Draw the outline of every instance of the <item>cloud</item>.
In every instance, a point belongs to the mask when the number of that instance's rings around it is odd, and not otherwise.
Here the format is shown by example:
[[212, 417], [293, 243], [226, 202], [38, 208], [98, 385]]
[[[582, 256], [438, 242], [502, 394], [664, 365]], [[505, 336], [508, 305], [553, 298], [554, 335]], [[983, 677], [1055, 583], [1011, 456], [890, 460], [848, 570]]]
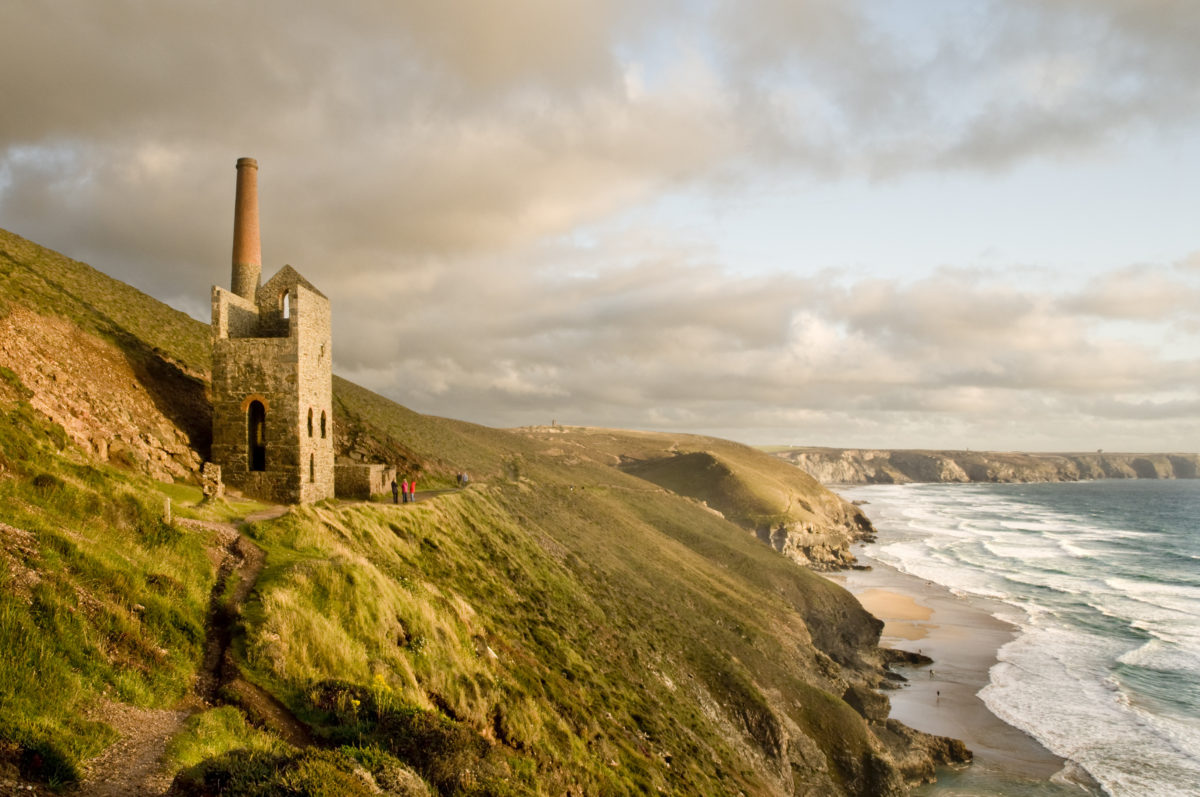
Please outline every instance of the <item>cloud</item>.
[[1064, 299], [1063, 306], [1066, 310], [1114, 319], [1160, 321], [1187, 315], [1194, 317], [1200, 316], [1200, 284], [1180, 278], [1172, 270], [1161, 266], [1140, 265], [1129, 267], [1101, 276], [1089, 284], [1080, 292]]
[[[1011, 421], [1010, 432], [1026, 442], [1046, 432], [1031, 419], [1068, 415], [1061, 423], [1072, 430], [1097, 412], [1110, 419], [1114, 412], [1095, 395], [1122, 396], [1122, 401], [1160, 403], [1163, 396], [1182, 390], [1179, 407], [1195, 399], [1200, 360], [1170, 360], [1151, 347], [1106, 335], [1101, 318], [1064, 311], [1061, 296], [1011, 288], [1000, 273], [956, 269], [914, 281], [868, 280], [839, 284], [825, 275], [807, 277], [779, 274], [748, 278], [696, 261], [696, 253], [660, 251], [654, 259], [603, 268], [604, 240], [582, 252], [543, 252], [546, 263], [562, 258], [594, 266], [549, 278], [492, 257], [469, 279], [455, 279], [448, 270], [422, 293], [432, 304], [393, 323], [397, 341], [423, 341], [430, 327], [440, 330], [436, 346], [389, 346], [349, 353], [335, 341], [337, 360], [372, 386], [428, 412], [472, 417], [502, 426], [549, 421], [708, 430], [744, 439], [787, 439], [788, 419], [805, 418], [810, 431], [833, 443], [824, 424], [840, 417], [838, 429], [858, 437], [869, 427], [892, 439], [922, 429], [943, 444], [964, 444], [949, 433], [956, 424], [999, 428], [1000, 418]], [[338, 320], [338, 340], [380, 339], [374, 332], [345, 330], [353, 320]], [[1143, 421], [1165, 421], [1179, 415], [1144, 413]], [[877, 421], [852, 430], [851, 416]], [[1149, 331], [1162, 329], [1157, 320], [1142, 320]]]
[[[1012, 282], [1012, 272], [945, 268], [912, 279], [856, 277], [848, 273], [739, 273], [700, 230], [690, 244], [655, 232], [650, 208], [665, 195], [722, 198], [752, 184], [863, 175], [881, 180], [919, 172], [997, 172], [1047, 158], [1084, 158], [1146, 129], [1164, 135], [1196, 122], [1200, 101], [1200, 8], [1193, 3], [1122, 0], [1031, 2], [921, 5], [823, 0], [690, 3], [619, 0], [399, 3], [359, 0], [330, 11], [298, 11], [293, 3], [45, 2], [5, 4], [0, 24], [10, 34], [0, 52], [0, 219], [4, 226], [71, 255], [204, 317], [209, 285], [228, 280], [234, 160], [243, 154], [259, 158], [266, 273], [291, 262], [334, 298], [337, 370], [418, 409], [504, 425], [558, 419], [631, 426], [670, 425], [762, 439], [802, 424], [817, 434], [895, 440], [898, 428], [947, 440], [975, 428], [1035, 441], [1114, 413], [1087, 398], [1102, 392], [1135, 406], [1186, 407], [1195, 397], [1195, 361], [1166, 355], [1154, 342], [1172, 335], [1183, 348], [1198, 334], [1196, 264], [1130, 266], [1065, 290]], [[1131, 338], [1112, 331], [1116, 322], [1137, 330]]]

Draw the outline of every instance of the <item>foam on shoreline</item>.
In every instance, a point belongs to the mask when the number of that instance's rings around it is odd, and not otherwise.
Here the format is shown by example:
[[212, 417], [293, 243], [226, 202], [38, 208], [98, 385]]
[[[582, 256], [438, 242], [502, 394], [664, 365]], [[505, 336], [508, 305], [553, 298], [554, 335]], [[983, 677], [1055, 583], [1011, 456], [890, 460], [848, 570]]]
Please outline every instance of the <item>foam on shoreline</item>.
[[941, 770], [938, 783], [915, 790], [917, 795], [1069, 795], [1102, 794], [1085, 773], [1047, 750], [1031, 736], [999, 719], [977, 695], [989, 683], [989, 669], [997, 663], [997, 650], [1014, 638], [1014, 626], [997, 618], [983, 601], [959, 597], [941, 586], [901, 572], [874, 559], [860, 546], [855, 555], [872, 569], [829, 574], [830, 578], [851, 591], [870, 612], [886, 623], [880, 640], [883, 646], [919, 652], [931, 657], [935, 663], [925, 668], [896, 668], [908, 681], [900, 688], [887, 693], [892, 702], [891, 716], [920, 731], [962, 739], [975, 754], [974, 764], [962, 770]]

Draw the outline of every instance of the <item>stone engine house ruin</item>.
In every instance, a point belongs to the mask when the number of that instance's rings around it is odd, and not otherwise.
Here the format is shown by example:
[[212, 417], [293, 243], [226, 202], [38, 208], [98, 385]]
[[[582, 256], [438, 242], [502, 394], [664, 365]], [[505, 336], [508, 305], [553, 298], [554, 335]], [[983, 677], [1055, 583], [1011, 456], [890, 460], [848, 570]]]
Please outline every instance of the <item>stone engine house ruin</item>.
[[332, 413], [332, 362], [330, 301], [288, 264], [261, 286], [261, 244], [258, 219], [257, 162], [250, 157], [237, 160], [237, 174], [231, 291], [214, 285], [212, 292], [213, 369], [212, 374], [213, 414], [212, 460], [221, 467], [223, 481], [252, 497], [283, 503], [307, 503], [334, 497], [335, 488]]

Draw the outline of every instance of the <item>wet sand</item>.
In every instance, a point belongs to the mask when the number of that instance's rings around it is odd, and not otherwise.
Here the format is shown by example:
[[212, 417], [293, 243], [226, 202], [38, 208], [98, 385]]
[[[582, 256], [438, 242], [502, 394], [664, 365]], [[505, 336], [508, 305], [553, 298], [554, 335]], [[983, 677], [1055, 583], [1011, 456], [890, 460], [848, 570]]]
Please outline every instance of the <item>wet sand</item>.
[[996, 618], [985, 601], [963, 599], [936, 585], [905, 574], [872, 559], [865, 550], [854, 551], [862, 563], [873, 569], [830, 574], [830, 578], [850, 590], [871, 613], [885, 622], [880, 645], [923, 653], [935, 661], [930, 667], [895, 669], [909, 680], [899, 689], [887, 692], [892, 702], [891, 716], [920, 731], [962, 739], [975, 754], [974, 764], [962, 770], [940, 770], [937, 783], [913, 791], [917, 795], [1034, 795], [1043, 796], [1100, 794], [1074, 766], [1052, 753], [1026, 733], [1002, 721], [989, 710], [977, 694], [989, 681], [989, 670], [996, 661], [996, 651], [1014, 637], [1015, 627]]

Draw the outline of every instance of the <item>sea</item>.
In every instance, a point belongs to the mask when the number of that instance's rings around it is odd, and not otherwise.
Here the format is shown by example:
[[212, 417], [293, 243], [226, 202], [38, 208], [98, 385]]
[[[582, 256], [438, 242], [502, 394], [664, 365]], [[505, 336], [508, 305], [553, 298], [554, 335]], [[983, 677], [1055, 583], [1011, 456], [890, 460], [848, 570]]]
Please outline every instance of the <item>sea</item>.
[[1037, 739], [1046, 748], [1085, 770], [1113, 797], [1200, 796], [1200, 480], [1109, 480], [1077, 483], [880, 485], [837, 489], [846, 498], [859, 501], [879, 531], [878, 542], [868, 547], [872, 557], [897, 569], [943, 586], [967, 600], [978, 598], [993, 614], [1016, 627], [1017, 635], [1000, 649], [980, 698], [995, 715]]

